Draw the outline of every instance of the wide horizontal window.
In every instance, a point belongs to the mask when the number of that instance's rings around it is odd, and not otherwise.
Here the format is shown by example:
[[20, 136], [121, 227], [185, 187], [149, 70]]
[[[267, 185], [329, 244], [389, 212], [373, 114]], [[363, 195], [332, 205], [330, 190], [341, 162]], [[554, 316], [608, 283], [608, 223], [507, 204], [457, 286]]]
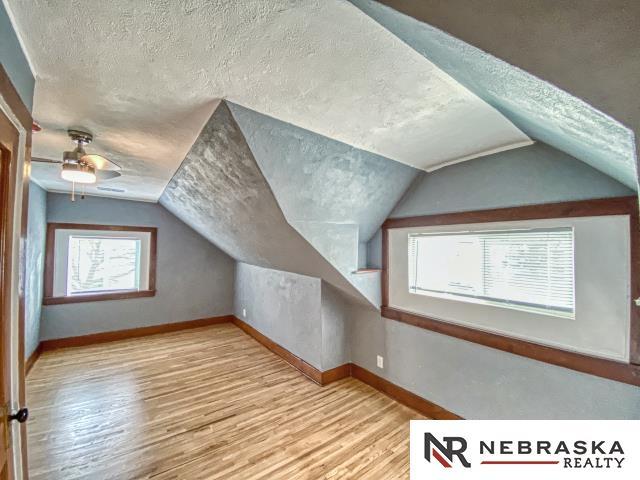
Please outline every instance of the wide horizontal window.
[[630, 231], [628, 215], [604, 215], [591, 217], [540, 219], [477, 223], [396, 227], [387, 229], [387, 308], [531, 342], [624, 362], [628, 361], [630, 349]]
[[156, 229], [152, 227], [109, 226], [68, 224], [49, 224], [45, 278], [45, 304], [69, 303], [130, 298], [141, 296], [152, 296], [155, 292], [155, 271]]
[[556, 315], [574, 317], [574, 249], [573, 228], [567, 227], [542, 229], [441, 233], [417, 233], [408, 235], [409, 291], [414, 294], [420, 294], [471, 302], [481, 301], [508, 308], [526, 309]]

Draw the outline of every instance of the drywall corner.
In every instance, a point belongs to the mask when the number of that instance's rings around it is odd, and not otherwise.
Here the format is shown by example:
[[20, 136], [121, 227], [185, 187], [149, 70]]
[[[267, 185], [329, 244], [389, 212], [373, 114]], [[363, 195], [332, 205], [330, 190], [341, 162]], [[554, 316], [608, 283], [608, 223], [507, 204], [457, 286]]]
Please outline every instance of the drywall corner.
[[351, 357], [349, 337], [349, 319], [350, 304], [346, 298], [336, 289], [326, 282], [322, 282], [321, 287], [322, 344], [322, 371], [326, 371], [345, 364], [351, 362]]

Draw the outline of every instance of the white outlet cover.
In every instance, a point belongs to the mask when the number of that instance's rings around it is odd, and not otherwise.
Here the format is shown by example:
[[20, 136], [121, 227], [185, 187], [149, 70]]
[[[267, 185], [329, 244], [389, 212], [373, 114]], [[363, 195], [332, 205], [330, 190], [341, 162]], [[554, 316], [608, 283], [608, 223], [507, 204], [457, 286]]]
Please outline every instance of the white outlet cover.
[[242, 313], [244, 318], [245, 317], [246, 319], [246, 309], [243, 308]]
[[382, 356], [378, 355], [377, 356], [377, 367], [382, 369], [383, 367], [384, 369], [384, 359]]

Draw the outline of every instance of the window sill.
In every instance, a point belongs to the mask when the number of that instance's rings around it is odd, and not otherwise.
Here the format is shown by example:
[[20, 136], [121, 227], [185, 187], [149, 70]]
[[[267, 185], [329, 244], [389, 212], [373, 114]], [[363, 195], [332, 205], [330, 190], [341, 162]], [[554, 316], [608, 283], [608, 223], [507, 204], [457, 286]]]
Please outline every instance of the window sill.
[[92, 294], [56, 297], [45, 297], [43, 300], [43, 305], [55, 305], [77, 303], [117, 300], [145, 297], [151, 297], [155, 296], [156, 290], [142, 290], [140, 291], [129, 291], [109, 293], [99, 294]]
[[505, 336], [435, 319], [425, 316], [383, 305], [381, 309], [382, 317], [417, 327], [510, 353], [585, 373], [633, 385], [640, 386], [640, 365], [620, 362], [542, 345], [527, 341]]
[[574, 312], [566, 312], [538, 307], [521, 305], [514, 303], [495, 301], [483, 298], [445, 293], [409, 288], [409, 293], [413, 295], [418, 295], [457, 302], [462, 302], [520, 311], [533, 314], [566, 319], [571, 320], [575, 320], [575, 316]]

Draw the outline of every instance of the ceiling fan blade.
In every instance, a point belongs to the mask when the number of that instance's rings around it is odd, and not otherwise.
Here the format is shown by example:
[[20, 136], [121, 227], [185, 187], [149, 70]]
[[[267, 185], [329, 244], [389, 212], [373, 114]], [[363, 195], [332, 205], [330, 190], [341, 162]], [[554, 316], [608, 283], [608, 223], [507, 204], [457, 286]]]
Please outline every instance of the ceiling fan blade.
[[57, 160], [44, 159], [42, 158], [32, 157], [31, 160], [33, 162], [42, 163], [57, 164], [61, 164], [64, 162]]
[[119, 165], [103, 156], [96, 154], [87, 154], [82, 157], [82, 160], [87, 162], [93, 164], [97, 170], [109, 170], [111, 171], [116, 170], [120, 170], [121, 168]]
[[96, 170], [96, 176], [98, 181], [104, 181], [109, 180], [120, 177], [122, 175], [120, 172], [112, 170]]

